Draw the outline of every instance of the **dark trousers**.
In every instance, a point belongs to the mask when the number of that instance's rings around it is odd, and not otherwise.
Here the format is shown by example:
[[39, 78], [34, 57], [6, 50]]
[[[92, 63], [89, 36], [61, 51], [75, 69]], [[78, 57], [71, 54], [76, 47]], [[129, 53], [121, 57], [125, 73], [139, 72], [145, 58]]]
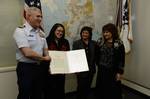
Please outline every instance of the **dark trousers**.
[[17, 64], [17, 69], [16, 69], [18, 80], [18, 87], [19, 93], [17, 99], [42, 99], [42, 95], [43, 81], [43, 67], [37, 64], [32, 63], [28, 63], [20, 62]]
[[46, 83], [46, 88], [45, 99], [65, 99], [65, 75], [63, 74], [53, 74], [55, 75], [48, 74], [47, 83], [46, 81], [47, 85]]
[[122, 92], [121, 85], [121, 81], [116, 81], [116, 72], [115, 70], [111, 68], [101, 67], [101, 68], [99, 67], [97, 76], [96, 85], [96, 95], [97, 99], [122, 99]]
[[80, 72], [82, 73], [77, 73], [77, 99], [88, 99], [88, 96], [90, 92], [91, 88], [91, 84], [93, 79], [94, 73], [88, 72]]

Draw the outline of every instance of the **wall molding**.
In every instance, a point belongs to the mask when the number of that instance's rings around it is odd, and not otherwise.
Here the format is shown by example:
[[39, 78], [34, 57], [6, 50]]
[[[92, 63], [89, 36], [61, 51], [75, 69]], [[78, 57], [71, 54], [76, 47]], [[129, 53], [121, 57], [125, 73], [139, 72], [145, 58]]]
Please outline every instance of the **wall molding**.
[[135, 90], [148, 96], [150, 96], [150, 89], [146, 87], [135, 82], [131, 81], [127, 79], [123, 79], [122, 82], [124, 85], [130, 88]]
[[16, 66], [10, 66], [8, 67], [0, 67], [0, 73], [7, 72], [17, 71], [16, 70]]

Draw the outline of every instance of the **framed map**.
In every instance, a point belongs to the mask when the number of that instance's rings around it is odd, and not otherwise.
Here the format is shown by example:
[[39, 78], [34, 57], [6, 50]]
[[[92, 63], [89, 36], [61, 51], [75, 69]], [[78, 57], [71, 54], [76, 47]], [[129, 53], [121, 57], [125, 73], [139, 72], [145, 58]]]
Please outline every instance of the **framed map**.
[[93, 34], [94, 32], [93, 38], [97, 39], [98, 36], [99, 38], [97, 30], [96, 31], [95, 26], [94, 13], [93, 0], [41, 0], [42, 9], [43, 17], [43, 26], [46, 33], [48, 35], [49, 32], [52, 27], [55, 23], [62, 23], [64, 25], [66, 32], [66, 37], [69, 41], [69, 42], [72, 46], [72, 42], [75, 40], [80, 38], [80, 29], [84, 26], [89, 26], [93, 28]]

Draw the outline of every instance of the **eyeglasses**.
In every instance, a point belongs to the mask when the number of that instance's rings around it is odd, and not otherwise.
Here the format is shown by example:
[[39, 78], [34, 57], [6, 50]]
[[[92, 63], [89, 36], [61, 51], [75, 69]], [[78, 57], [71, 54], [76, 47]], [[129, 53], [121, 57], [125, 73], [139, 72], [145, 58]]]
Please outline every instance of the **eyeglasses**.
[[62, 32], [63, 32], [63, 30], [57, 30], [55, 31]]

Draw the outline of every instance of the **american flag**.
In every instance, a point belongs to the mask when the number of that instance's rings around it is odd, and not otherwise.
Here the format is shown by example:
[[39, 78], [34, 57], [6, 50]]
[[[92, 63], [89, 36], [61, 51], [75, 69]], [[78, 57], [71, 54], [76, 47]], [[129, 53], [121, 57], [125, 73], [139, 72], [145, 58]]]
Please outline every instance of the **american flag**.
[[36, 7], [40, 9], [41, 9], [41, 4], [40, 0], [25, 0], [24, 11], [24, 17], [25, 19], [26, 9], [29, 7]]
[[117, 20], [116, 24], [120, 33], [120, 37], [124, 44], [125, 48], [125, 52], [128, 53], [131, 51], [131, 44], [133, 40], [132, 29], [131, 14], [131, 0], [118, 0], [118, 11]]

